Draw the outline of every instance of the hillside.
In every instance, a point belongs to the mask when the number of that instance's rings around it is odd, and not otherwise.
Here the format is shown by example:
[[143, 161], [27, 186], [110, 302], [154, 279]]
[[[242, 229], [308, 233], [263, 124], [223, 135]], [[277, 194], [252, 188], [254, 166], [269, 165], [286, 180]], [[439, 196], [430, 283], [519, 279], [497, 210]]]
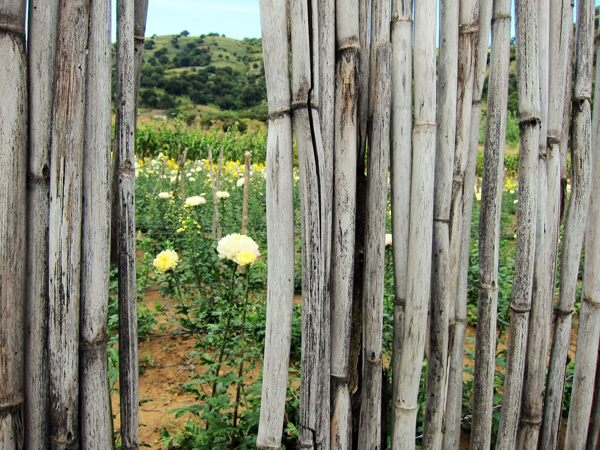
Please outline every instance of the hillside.
[[[144, 43], [142, 72], [140, 86], [139, 105], [141, 114], [153, 114], [160, 110], [166, 111], [166, 116], [172, 116], [181, 111], [192, 120], [196, 115], [213, 117], [218, 115], [234, 119], [244, 117], [261, 120], [266, 120], [266, 87], [264, 77], [261, 40], [248, 38], [241, 41], [213, 33], [197, 36], [190, 36], [184, 31], [179, 35], [153, 36]], [[235, 113], [223, 114], [218, 111], [235, 111]]]

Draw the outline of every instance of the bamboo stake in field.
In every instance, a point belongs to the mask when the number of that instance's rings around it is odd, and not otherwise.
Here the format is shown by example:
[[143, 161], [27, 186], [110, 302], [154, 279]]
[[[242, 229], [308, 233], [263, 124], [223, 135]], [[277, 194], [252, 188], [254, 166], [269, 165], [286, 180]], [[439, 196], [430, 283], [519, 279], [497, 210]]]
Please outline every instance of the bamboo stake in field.
[[359, 40], [358, 0], [349, 3], [338, 1], [336, 7], [336, 45], [337, 49], [335, 110], [334, 187], [331, 275], [331, 404], [332, 411], [331, 428], [331, 448], [338, 450], [352, 449], [352, 415], [350, 393], [348, 387], [348, 368], [350, 349], [355, 235], [356, 201], [356, 166], [358, 129], [357, 124]]
[[135, 99], [135, 116], [137, 121], [138, 104], [140, 85], [143, 50], [143, 46], [145, 39], [145, 34], [148, 6], [148, 0], [134, 0], [134, 71], [135, 89], [134, 93]]
[[250, 173], [250, 160], [251, 152], [245, 152], [244, 155], [245, 158], [244, 171], [243, 200], [242, 215], [241, 234], [245, 235], [247, 231], [248, 223], [248, 211], [249, 195]]
[[117, 114], [115, 136], [117, 144], [115, 150], [118, 155], [118, 178], [119, 186], [117, 202], [118, 206], [117, 244], [119, 305], [119, 373], [122, 449], [126, 450], [138, 448], [138, 402], [139, 394], [138, 390], [137, 307], [136, 271], [135, 262], [135, 168], [134, 143], [136, 118], [135, 113], [134, 33], [134, 9], [133, 0], [120, 0], [117, 5]]
[[[565, 445], [566, 449], [584, 449], [587, 440], [591, 414], [600, 334], [600, 236], [598, 222], [600, 218], [600, 155], [598, 143], [598, 132], [600, 128], [600, 105], [595, 104], [593, 119], [591, 126], [591, 139], [585, 134], [580, 146], [590, 145], [588, 161], [583, 158], [578, 162], [574, 155], [573, 163], [590, 164], [590, 169], [589, 191], [596, 194], [590, 197], [585, 236], [585, 261], [577, 344], [575, 368]], [[594, 5], [590, 2], [589, 7], [586, 11], [589, 16], [580, 15], [582, 21], [578, 21], [578, 28], [588, 28], [586, 37], [578, 34], [577, 48], [576, 79], [575, 99], [579, 104], [574, 105], [574, 130], [578, 130], [579, 115], [587, 114], [585, 103], [591, 103], [592, 86], [593, 56]], [[600, 73], [596, 72], [595, 98], [599, 98], [600, 86]], [[573, 139], [573, 150], [579, 142]], [[584, 116], [583, 120], [588, 121], [589, 117]], [[578, 169], [574, 169], [575, 175]]]
[[396, 408], [400, 378], [400, 356], [402, 352], [404, 313], [406, 303], [410, 207], [410, 197], [412, 153], [412, 45], [413, 25], [412, 21], [413, 1], [409, 0], [393, 1], [391, 32], [392, 49], [392, 99], [391, 150], [390, 154], [391, 166], [391, 198], [394, 274], [394, 307], [392, 375], [392, 397], [394, 406], [392, 411], [392, 445], [395, 446], [396, 428], [395, 424], [399, 418], [400, 410]]
[[[218, 240], [220, 240], [222, 236], [219, 217], [218, 206], [218, 202], [219, 200], [216, 194], [219, 190], [218, 183], [215, 179], [215, 172], [213, 169], [212, 155], [212, 151], [210, 148], [209, 151], [208, 158], [209, 162], [210, 176], [212, 195], [213, 198], [214, 212], [212, 228], [212, 236]], [[220, 170], [221, 164], [219, 164], [219, 174]], [[221, 152], [222, 155], [222, 149]]]
[[417, 402], [424, 352], [430, 285], [433, 214], [434, 178], [436, 135], [436, 5], [436, 0], [416, 2], [414, 28], [415, 32], [413, 57], [414, 77], [415, 122], [413, 129], [413, 147], [410, 221], [407, 281], [408, 285], [403, 333], [404, 337], [400, 361], [399, 384], [395, 401], [398, 415], [394, 427], [394, 449], [414, 449], [418, 406]]
[[[589, 427], [586, 446], [586, 450], [596, 450], [600, 444], [600, 372], [598, 369], [598, 361], [600, 361], [600, 353], [597, 357], [597, 361], [595, 381], [594, 395], [591, 414], [590, 413]], [[596, 187], [596, 175], [599, 172], [594, 169], [595, 174], [593, 183]], [[588, 214], [593, 215], [591, 208]]]
[[29, 11], [28, 64], [34, 70], [29, 70], [29, 171], [27, 179], [27, 220], [28, 224], [27, 239], [27, 275], [26, 326], [28, 331], [25, 335], [25, 411], [24, 422], [25, 448], [44, 448], [49, 441], [49, 406], [48, 337], [48, 237], [50, 170], [50, 154], [54, 81], [54, 63], [56, 55], [57, 28], [59, 9], [59, 0], [49, 1], [30, 1]]
[[82, 181], [83, 199], [81, 277], [81, 336], [80, 353], [81, 437], [80, 444], [82, 448], [109, 449], [112, 445], [112, 441], [109, 390], [107, 374], [107, 321], [110, 269], [110, 207], [111, 98], [110, 1], [104, 0], [91, 3], [88, 49], [88, 66], [86, 92], [86, 107], [83, 174]]
[[[269, 130], [267, 144], [267, 244], [269, 251], [267, 299], [267, 314], [261, 408], [257, 445], [258, 450], [280, 449], [281, 442], [287, 387], [292, 324], [294, 281], [294, 213], [293, 159], [290, 80], [289, 75], [288, 39], [286, 3], [275, 0], [261, 0], [261, 19], [269, 114]], [[248, 173], [244, 186], [249, 184]]]
[[365, 230], [365, 257], [363, 301], [363, 380], [358, 448], [365, 449], [379, 449], [381, 445], [381, 405], [383, 308], [385, 249], [385, 235], [387, 196], [387, 184], [389, 157], [391, 82], [391, 42], [377, 45], [376, 52], [376, 65], [370, 73], [377, 81], [371, 92], [375, 101], [368, 159], [367, 204], [367, 220]]
[[[569, 348], [572, 315], [575, 301], [578, 273], [590, 195], [591, 169], [591, 114], [590, 110], [592, 82], [594, 7], [591, 2], [583, 0], [577, 6], [577, 26], [575, 76], [573, 100], [572, 162], [573, 182], [563, 240], [561, 259], [560, 288], [558, 303], [555, 316], [553, 339], [546, 390], [541, 440], [540, 444], [544, 448], [554, 448], [557, 442], [561, 415], [567, 356]], [[568, 431], [569, 439], [574, 438], [571, 421]]]
[[[549, 71], [547, 144], [545, 160], [547, 174], [547, 199], [545, 207], [538, 205], [538, 216], [534, 286], [528, 343], [520, 421], [517, 440], [518, 447], [524, 449], [537, 447], [543, 412], [543, 393], [546, 375], [546, 368], [554, 299], [556, 265], [560, 219], [560, 163], [560, 149], [563, 124], [564, 96], [566, 75], [572, 24], [570, 8], [570, 0], [552, 0], [549, 10], [550, 27], [549, 36]], [[546, 176], [540, 169], [540, 181]], [[540, 141], [545, 138], [543, 131], [540, 135]]]
[[24, 416], [24, 382], [23, 378], [24, 360], [25, 291], [26, 268], [25, 260], [26, 216], [26, 185], [27, 163], [28, 120], [27, 63], [25, 36], [25, 0], [9, 0], [0, 3], [0, 92], [0, 167], [0, 272], [0, 381], [0, 448], [8, 450], [24, 448], [23, 420]]
[[[454, 297], [450, 290], [451, 286], [449, 260], [451, 199], [453, 191], [454, 154], [456, 139], [458, 57], [459, 51], [459, 1], [440, 1], [440, 46], [439, 50], [437, 92], [438, 99], [437, 114], [438, 129], [436, 145], [433, 226], [431, 297], [431, 310], [429, 328], [429, 345], [426, 400], [423, 439], [423, 447], [428, 448], [441, 448], [443, 436], [443, 423], [447, 393], [449, 322], [450, 299]], [[460, 42], [463, 47], [466, 41], [471, 45], [472, 30], [465, 30], [465, 20], [470, 26], [473, 16], [472, 5], [468, 2], [463, 2], [460, 19], [461, 37]], [[472, 90], [472, 79], [473, 67], [469, 62], [468, 67], [461, 66], [462, 82], [466, 79]], [[471, 107], [471, 96], [466, 101]], [[462, 48], [463, 52], [471, 48]]]
[[82, 208], [81, 175], [83, 155], [85, 115], [86, 51], [88, 40], [89, 0], [81, 0], [62, 4], [59, 15], [54, 98], [50, 177], [49, 262], [49, 330], [48, 347], [49, 351], [51, 443], [54, 448], [77, 448], [79, 443], [79, 369], [80, 275], [81, 226]]

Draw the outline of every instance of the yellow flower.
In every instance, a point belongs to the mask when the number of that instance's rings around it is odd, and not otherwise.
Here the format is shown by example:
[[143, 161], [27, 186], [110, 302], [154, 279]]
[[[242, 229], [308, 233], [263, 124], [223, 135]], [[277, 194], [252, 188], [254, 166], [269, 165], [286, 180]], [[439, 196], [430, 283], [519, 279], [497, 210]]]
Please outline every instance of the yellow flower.
[[205, 198], [198, 196], [192, 196], [194, 197], [190, 197], [186, 198], [185, 202], [185, 206], [197, 206], [206, 203], [206, 202]]
[[180, 233], [185, 231], [185, 230], [184, 228], [180, 228], [175, 231], [178, 233]]
[[220, 260], [226, 258], [243, 266], [254, 263], [256, 259], [260, 254], [258, 250], [258, 245], [250, 237], [236, 233], [233, 233], [222, 238], [219, 242], [217, 248]]
[[179, 258], [176, 252], [172, 250], [164, 250], [156, 256], [153, 262], [153, 265], [159, 272], [164, 273], [172, 269], [178, 264]]

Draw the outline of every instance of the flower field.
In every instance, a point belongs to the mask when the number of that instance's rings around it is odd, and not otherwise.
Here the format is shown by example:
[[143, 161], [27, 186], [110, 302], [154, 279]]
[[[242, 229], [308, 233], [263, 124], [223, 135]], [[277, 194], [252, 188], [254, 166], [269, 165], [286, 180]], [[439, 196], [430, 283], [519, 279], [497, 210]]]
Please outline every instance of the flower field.
[[[206, 157], [183, 160], [180, 154], [160, 152], [140, 157], [136, 163], [136, 222], [138, 253], [139, 335], [148, 342], [158, 336], [171, 336], [189, 343], [184, 357], [187, 377], [176, 388], [190, 403], [165, 408], [174, 421], [166, 420], [148, 444], [156, 448], [231, 448], [254, 448], [259, 418], [261, 385], [260, 372], [264, 342], [268, 253], [266, 234], [266, 198], [265, 165], [263, 160], [251, 162], [247, 175], [242, 161], [224, 160], [220, 169], [214, 146], [213, 163]], [[501, 402], [505, 354], [504, 335], [510, 320], [509, 302], [512, 285], [518, 185], [516, 174], [510, 174], [504, 184], [500, 253], [497, 372], [496, 377], [496, 404]], [[290, 378], [283, 445], [290, 450], [297, 447], [297, 434], [301, 333], [301, 294], [299, 177], [295, 172], [296, 250], [296, 268], [295, 283], [298, 300], [295, 305]], [[477, 322], [478, 242], [479, 205], [481, 200], [481, 179], [477, 177], [474, 189], [475, 198], [470, 258], [468, 304], [471, 337]], [[391, 371], [393, 304], [394, 300], [391, 234], [386, 239], [385, 313], [383, 342], [388, 381], [391, 390]], [[473, 342], [466, 344], [463, 416], [468, 416], [471, 410], [470, 398]], [[116, 299], [111, 295], [109, 315], [109, 328], [116, 334], [118, 327]], [[420, 409], [418, 432], [422, 431], [422, 421], [427, 363], [425, 358], [419, 401]], [[141, 370], [152, 369], [154, 360], [165, 359], [155, 351], [141, 356]], [[148, 308], [144, 302], [145, 295], [159, 296], [154, 309]], [[242, 234], [245, 189], [247, 192], [247, 231]], [[113, 357], [113, 389], [117, 388], [116, 361]], [[208, 153], [198, 147], [191, 155]], [[228, 155], [244, 154], [237, 151], [222, 151]], [[387, 233], [391, 232], [389, 210]], [[143, 388], [145, 379], [143, 374], [139, 380]], [[239, 146], [249, 148], [243, 140]]]

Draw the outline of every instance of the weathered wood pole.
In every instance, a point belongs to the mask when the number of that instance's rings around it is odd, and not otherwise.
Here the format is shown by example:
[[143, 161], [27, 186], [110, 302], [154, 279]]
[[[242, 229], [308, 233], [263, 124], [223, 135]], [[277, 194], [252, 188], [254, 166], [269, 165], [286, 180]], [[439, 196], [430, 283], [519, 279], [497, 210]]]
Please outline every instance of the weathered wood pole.
[[358, 90], [359, 26], [358, 1], [344, 2], [338, 0], [336, 6], [336, 49], [337, 47], [335, 110], [334, 180], [332, 221], [331, 294], [331, 409], [332, 413], [331, 426], [331, 449], [348, 450], [352, 448], [352, 416], [350, 396], [348, 385], [352, 308], [356, 206], [356, 167], [358, 130], [357, 115]]
[[[504, 174], [504, 159], [510, 55], [510, 29], [511, 23], [510, 12], [511, 4], [510, 0], [494, 1], [492, 24], [492, 41], [485, 143], [479, 230], [479, 281], [478, 322], [483, 319], [485, 326], [490, 328], [485, 337], [493, 340], [486, 343], [491, 354], [491, 368], [493, 381], [496, 323], [498, 299], [498, 263], [500, 240], [500, 223]], [[479, 314], [480, 308], [484, 314]]]
[[25, 448], [48, 449], [50, 444], [48, 346], [48, 245], [50, 166], [50, 155], [54, 78], [59, 0], [45, 1], [36, 0], [29, 3], [28, 48], [29, 82], [29, 158], [27, 184], [27, 283], [25, 350], [25, 419], [24, 424]]
[[[248, 213], [249, 195], [250, 173], [250, 160], [251, 152], [245, 152], [244, 156], [245, 160], [244, 167], [244, 175], [243, 196], [242, 215], [241, 234], [246, 234], [248, 225]], [[244, 266], [240, 266], [241, 269]]]
[[413, 146], [410, 220], [406, 303], [403, 332], [404, 336], [400, 358], [399, 386], [395, 401], [398, 415], [394, 427], [394, 449], [414, 449], [418, 406], [417, 400], [424, 353], [430, 285], [433, 216], [434, 178], [436, 137], [436, 0], [429, 0], [415, 3], [413, 64], [414, 70], [414, 100], [415, 108], [413, 132]]
[[[363, 380], [358, 447], [362, 449], [381, 449], [381, 409], [383, 305], [384, 283], [386, 211], [387, 203], [387, 183], [389, 160], [391, 85], [391, 42], [379, 43], [376, 48], [376, 66], [371, 68], [371, 74], [377, 81], [370, 92], [375, 100], [368, 158], [367, 203], [367, 218], [365, 230], [365, 252], [363, 306]], [[378, 15], [374, 7], [373, 16]]]
[[82, 185], [83, 199], [81, 274], [80, 380], [81, 447], [87, 449], [109, 449], [112, 445], [111, 421], [107, 372], [107, 322], [110, 268], [110, 169], [111, 147], [111, 55], [110, 29], [111, 7], [109, 0], [96, 0], [90, 3], [90, 21], [88, 47], [85, 130]]
[[[261, 409], [257, 445], [258, 450], [279, 449], [281, 443], [287, 387], [292, 324], [294, 281], [294, 260], [293, 159], [290, 80], [289, 76], [288, 39], [286, 3], [275, 0], [261, 0], [261, 20], [269, 112], [269, 130], [267, 144], [267, 234], [269, 253], [267, 298], [267, 321], [266, 326]], [[247, 177], [245, 185], [250, 184]]]
[[115, 152], [118, 156], [117, 175], [118, 183], [117, 200], [118, 207], [117, 244], [119, 307], [119, 374], [122, 448], [126, 450], [138, 448], [139, 399], [137, 323], [137, 300], [135, 256], [135, 166], [134, 145], [136, 120], [135, 115], [134, 36], [134, 0], [119, 0], [117, 4], [117, 112], [115, 136], [116, 142]]
[[551, 0], [549, 11], [549, 64], [550, 69], [548, 80], [548, 119], [547, 134], [540, 133], [540, 141], [546, 139], [547, 143], [545, 157], [540, 154], [539, 181], [546, 177], [542, 170], [542, 159], [547, 166], [547, 197], [544, 207], [538, 203], [538, 216], [533, 296], [524, 380], [523, 394], [517, 442], [517, 446], [522, 449], [536, 448], [543, 414], [543, 396], [546, 373], [554, 299], [556, 266], [561, 205], [560, 200], [560, 157], [561, 138], [563, 127], [564, 93], [572, 25], [570, 6], [570, 0]]
[[329, 448], [330, 439], [329, 408], [329, 369], [330, 353], [328, 338], [330, 332], [329, 317], [329, 305], [326, 301], [325, 254], [330, 250], [324, 246], [330, 241], [324, 236], [331, 230], [326, 229], [326, 208], [332, 208], [326, 201], [330, 193], [324, 192], [325, 161], [318, 107], [319, 82], [318, 43], [318, 10], [311, 0], [291, 0], [290, 5], [293, 91], [292, 104], [299, 163], [302, 221], [302, 290], [303, 294], [302, 347], [301, 398], [300, 404], [299, 441], [302, 448], [321, 449]]
[[[588, 433], [586, 446], [586, 450], [596, 450], [600, 444], [600, 372], [597, 364], [596, 369], [594, 396], [592, 410], [590, 416]], [[597, 361], [600, 361], [600, 353], [597, 357]], [[597, 179], [594, 177], [594, 187]], [[592, 215], [592, 211], [590, 208], [589, 214]]]
[[78, 448], [80, 436], [79, 427], [79, 382], [80, 302], [82, 191], [82, 170], [85, 122], [86, 53], [89, 30], [89, 0], [60, 3], [55, 79], [50, 175], [49, 267], [49, 348], [51, 447], [57, 449]]
[[145, 34], [148, 6], [148, 0], [135, 0], [134, 7], [134, 57], [135, 97], [135, 110], [136, 120], [137, 122], [137, 117], [139, 94], [140, 85], [143, 49], [143, 45], [145, 40]]
[[412, 48], [413, 26], [412, 18], [413, 0], [393, 1], [391, 30], [392, 52], [392, 89], [391, 144], [390, 158], [391, 164], [391, 205], [392, 219], [394, 283], [394, 303], [392, 381], [392, 442], [396, 439], [396, 425], [401, 413], [397, 406], [399, 384], [403, 381], [399, 378], [400, 370], [400, 356], [402, 352], [404, 315], [407, 291], [408, 251], [409, 239], [412, 150]]
[[[600, 155], [598, 143], [598, 132], [600, 128], [600, 105], [595, 104], [593, 117], [588, 164], [592, 165], [589, 184], [590, 196], [585, 235], [585, 252], [584, 275], [579, 322], [575, 368], [565, 445], [565, 449], [581, 449], [585, 447], [590, 423], [600, 334], [600, 229], [598, 225], [600, 218]], [[584, 86], [584, 94], [590, 94], [586, 102], [591, 103], [591, 78], [593, 67], [593, 42], [590, 38], [593, 34], [594, 5], [590, 3], [588, 13], [589, 17], [577, 27], [588, 27], [589, 34], [586, 41], [580, 44], [587, 46], [581, 49], [583, 61], [577, 60], [576, 87], [580, 84], [579, 74], [589, 77]], [[600, 85], [600, 74], [596, 72], [595, 98], [599, 99]], [[584, 96], [575, 90], [576, 99]], [[574, 116], [574, 131], [578, 120]], [[586, 140], [583, 145], [587, 144], [587, 136], [583, 135]], [[580, 162], [586, 164], [585, 159]], [[579, 116], [580, 111], [575, 109]], [[579, 40], [577, 48], [579, 53]]]
[[592, 139], [590, 110], [592, 81], [593, 54], [594, 5], [588, 1], [583, 0], [577, 4], [577, 26], [574, 92], [573, 96], [572, 155], [573, 184], [567, 214], [561, 257], [560, 288], [558, 303], [555, 315], [553, 339], [547, 380], [542, 431], [540, 446], [544, 448], [555, 448], [559, 431], [567, 358], [570, 341], [571, 322], [575, 299], [579, 266], [589, 204], [591, 176], [591, 147]]
[[[454, 297], [450, 289], [451, 285], [449, 259], [451, 203], [452, 196], [457, 120], [457, 89], [459, 42], [459, 17], [462, 32], [460, 40], [461, 46], [465, 44], [464, 22], [472, 23], [473, 14], [471, 2], [461, 2], [463, 7], [459, 16], [459, 1], [440, 1], [440, 32], [437, 89], [437, 122], [438, 126], [436, 147], [433, 222], [431, 300], [426, 401], [424, 422], [423, 443], [424, 448], [441, 448], [443, 437], [443, 421], [445, 413], [449, 364], [448, 353], [450, 298], [454, 304]], [[461, 75], [465, 77], [472, 93], [472, 80], [473, 68], [470, 60], [467, 68], [461, 65]], [[471, 94], [467, 100], [469, 116], [470, 115]], [[468, 43], [472, 35], [472, 29], [467, 38]], [[462, 52], [471, 50], [471, 48], [461, 48]], [[470, 116], [467, 121], [470, 126]]]
[[27, 59], [25, 39], [25, 0], [8, 0], [0, 3], [0, 99], [0, 176], [0, 381], [0, 446], [3, 450], [22, 449], [24, 444], [23, 422], [24, 416], [24, 336], [26, 292], [25, 288], [26, 272], [25, 256], [26, 222], [26, 193], [28, 121]]

